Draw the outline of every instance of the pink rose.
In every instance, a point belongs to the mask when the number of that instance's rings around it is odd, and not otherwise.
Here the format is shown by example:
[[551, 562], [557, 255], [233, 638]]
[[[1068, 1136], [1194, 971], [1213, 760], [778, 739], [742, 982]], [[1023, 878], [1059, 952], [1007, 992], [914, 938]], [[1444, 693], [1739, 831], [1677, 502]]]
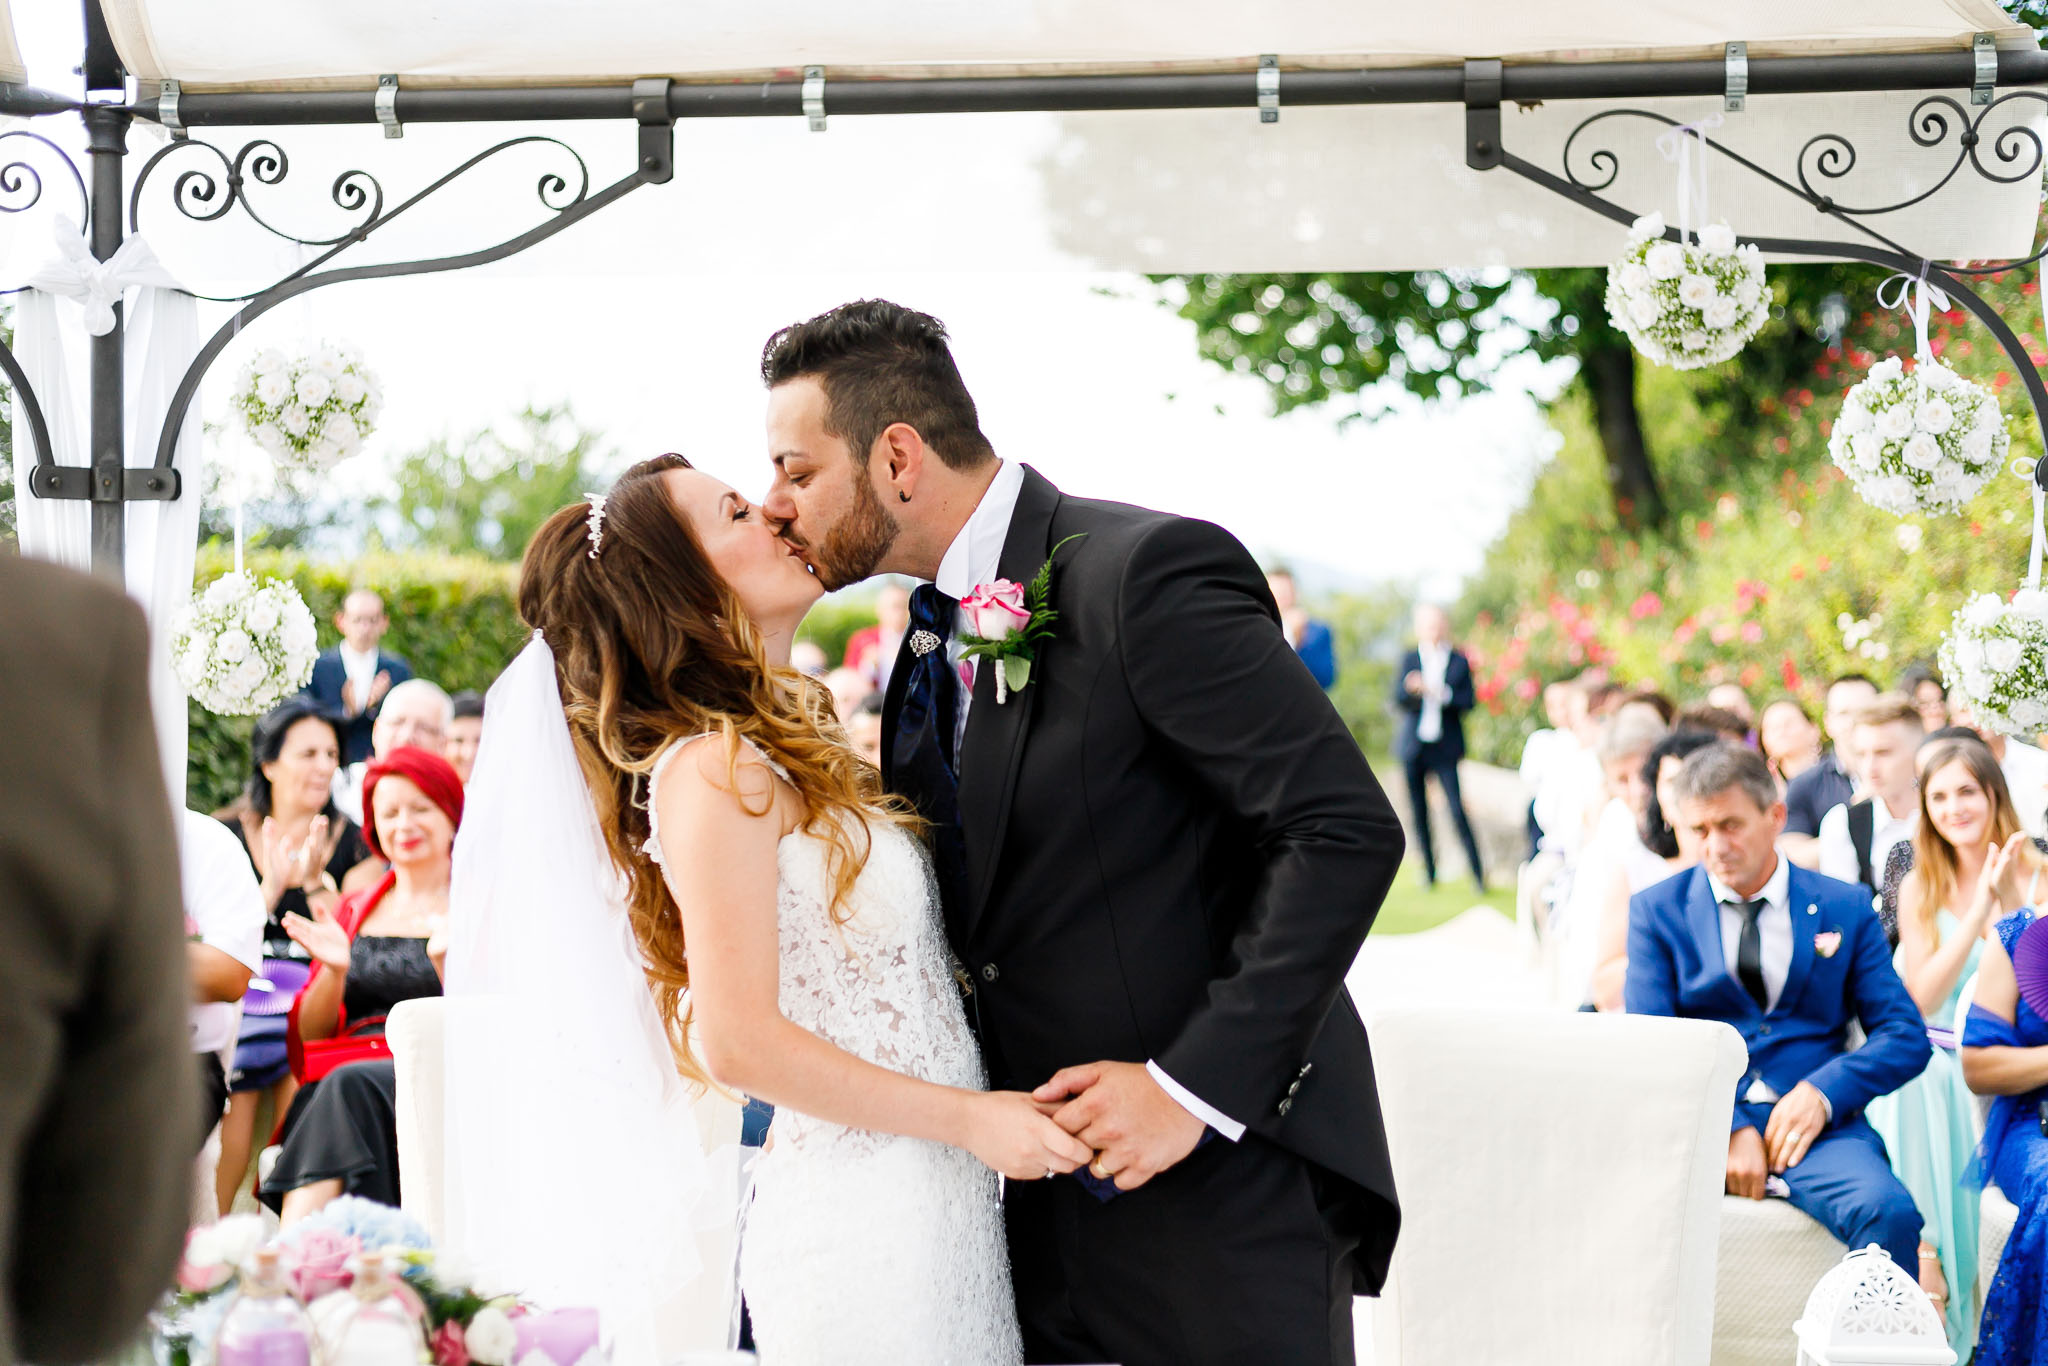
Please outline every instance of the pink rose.
[[960, 604], [968, 614], [973, 633], [986, 640], [999, 641], [1007, 638], [1025, 625], [1030, 617], [1024, 606], [1025, 591], [1022, 586], [1005, 579], [999, 579], [975, 588]]
[[471, 1359], [467, 1351], [462, 1325], [451, 1318], [432, 1334], [427, 1344], [436, 1366], [470, 1366]]
[[296, 1294], [302, 1303], [310, 1303], [321, 1295], [351, 1285], [353, 1277], [347, 1263], [361, 1250], [360, 1240], [352, 1235], [345, 1235], [331, 1229], [317, 1227], [307, 1230], [286, 1248], [284, 1260]]
[[225, 1284], [235, 1271], [235, 1267], [217, 1256], [208, 1242], [212, 1229], [201, 1227], [189, 1231], [185, 1250], [176, 1272], [176, 1282], [179, 1290], [198, 1295], [213, 1290]]

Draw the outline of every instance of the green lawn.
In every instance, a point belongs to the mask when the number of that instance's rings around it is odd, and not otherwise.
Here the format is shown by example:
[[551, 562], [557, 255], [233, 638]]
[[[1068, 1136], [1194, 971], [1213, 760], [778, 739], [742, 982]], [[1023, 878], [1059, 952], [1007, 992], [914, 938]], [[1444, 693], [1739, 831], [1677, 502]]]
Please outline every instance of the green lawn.
[[1511, 919], [1514, 912], [1514, 895], [1511, 887], [1495, 887], [1482, 900], [1467, 880], [1441, 881], [1433, 889], [1422, 886], [1419, 862], [1405, 861], [1371, 931], [1376, 935], [1411, 933], [1432, 928], [1479, 904], [1489, 905]]

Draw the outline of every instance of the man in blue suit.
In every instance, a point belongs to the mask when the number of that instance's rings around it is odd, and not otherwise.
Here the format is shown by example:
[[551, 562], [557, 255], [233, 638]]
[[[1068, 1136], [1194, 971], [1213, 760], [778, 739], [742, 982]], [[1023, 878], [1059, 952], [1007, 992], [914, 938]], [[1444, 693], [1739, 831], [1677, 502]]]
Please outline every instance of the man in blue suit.
[[[1756, 752], [1724, 741], [1690, 756], [1679, 778], [1679, 818], [1700, 843], [1703, 864], [1639, 893], [1631, 900], [1626, 1000], [1630, 1013], [1718, 1020], [1736, 1027], [1749, 1050], [1749, 1067], [1736, 1089], [1725, 1183], [1728, 1193], [1762, 1200], [1772, 1176], [1781, 1179], [1789, 1200], [1853, 1249], [1877, 1243], [1910, 1275], [1916, 1274], [1922, 1221], [1912, 1198], [1890, 1169], [1883, 1142], [1860, 1114], [1868, 1102], [1918, 1076], [1932, 1055], [1923, 1019], [1892, 965], [1892, 954], [1865, 890], [1792, 866], [1775, 851], [1786, 813], [1770, 773]], [[1852, 1052], [1845, 1045], [1851, 1019], [1860, 1021], [1867, 1040]]]
[[342, 762], [345, 766], [366, 761], [372, 753], [372, 730], [383, 701], [391, 688], [413, 677], [405, 659], [382, 651], [379, 644], [390, 624], [382, 598], [372, 590], [358, 588], [350, 592], [333, 621], [342, 638], [339, 644], [319, 655], [304, 691], [343, 718], [345, 741]]

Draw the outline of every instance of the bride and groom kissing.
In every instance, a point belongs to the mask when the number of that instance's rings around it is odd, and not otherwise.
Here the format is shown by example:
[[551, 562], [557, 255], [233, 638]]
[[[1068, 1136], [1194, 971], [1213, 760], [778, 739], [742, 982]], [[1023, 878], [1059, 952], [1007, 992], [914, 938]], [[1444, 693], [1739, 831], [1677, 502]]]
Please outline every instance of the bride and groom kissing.
[[[670, 454], [635, 465], [605, 497], [560, 510], [533, 538], [521, 570], [520, 609], [546, 651], [654, 1001], [683, 1073], [772, 1103], [777, 1116], [745, 1210], [738, 1276], [764, 1363], [1351, 1363], [1353, 1296], [1381, 1286], [1399, 1222], [1366, 1035], [1343, 981], [1402, 857], [1400, 826], [1357, 746], [1285, 639], [1258, 565], [1213, 524], [1072, 496], [990, 446], [936, 318], [872, 299], [782, 329], [763, 351], [772, 485], [758, 504]], [[846, 746], [824, 690], [788, 668], [798, 624], [820, 595], [881, 573], [921, 580], [886, 698], [881, 772]]]

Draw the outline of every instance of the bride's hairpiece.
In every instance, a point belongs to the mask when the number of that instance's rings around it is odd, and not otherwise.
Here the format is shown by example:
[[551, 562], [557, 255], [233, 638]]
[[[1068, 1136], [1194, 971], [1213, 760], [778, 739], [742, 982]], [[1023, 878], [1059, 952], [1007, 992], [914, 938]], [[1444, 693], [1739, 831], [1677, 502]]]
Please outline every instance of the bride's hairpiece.
[[586, 492], [584, 496], [590, 504], [590, 510], [587, 516], [587, 533], [590, 544], [588, 557], [594, 560], [598, 558], [603, 538], [603, 522], [605, 514], [607, 495]]

